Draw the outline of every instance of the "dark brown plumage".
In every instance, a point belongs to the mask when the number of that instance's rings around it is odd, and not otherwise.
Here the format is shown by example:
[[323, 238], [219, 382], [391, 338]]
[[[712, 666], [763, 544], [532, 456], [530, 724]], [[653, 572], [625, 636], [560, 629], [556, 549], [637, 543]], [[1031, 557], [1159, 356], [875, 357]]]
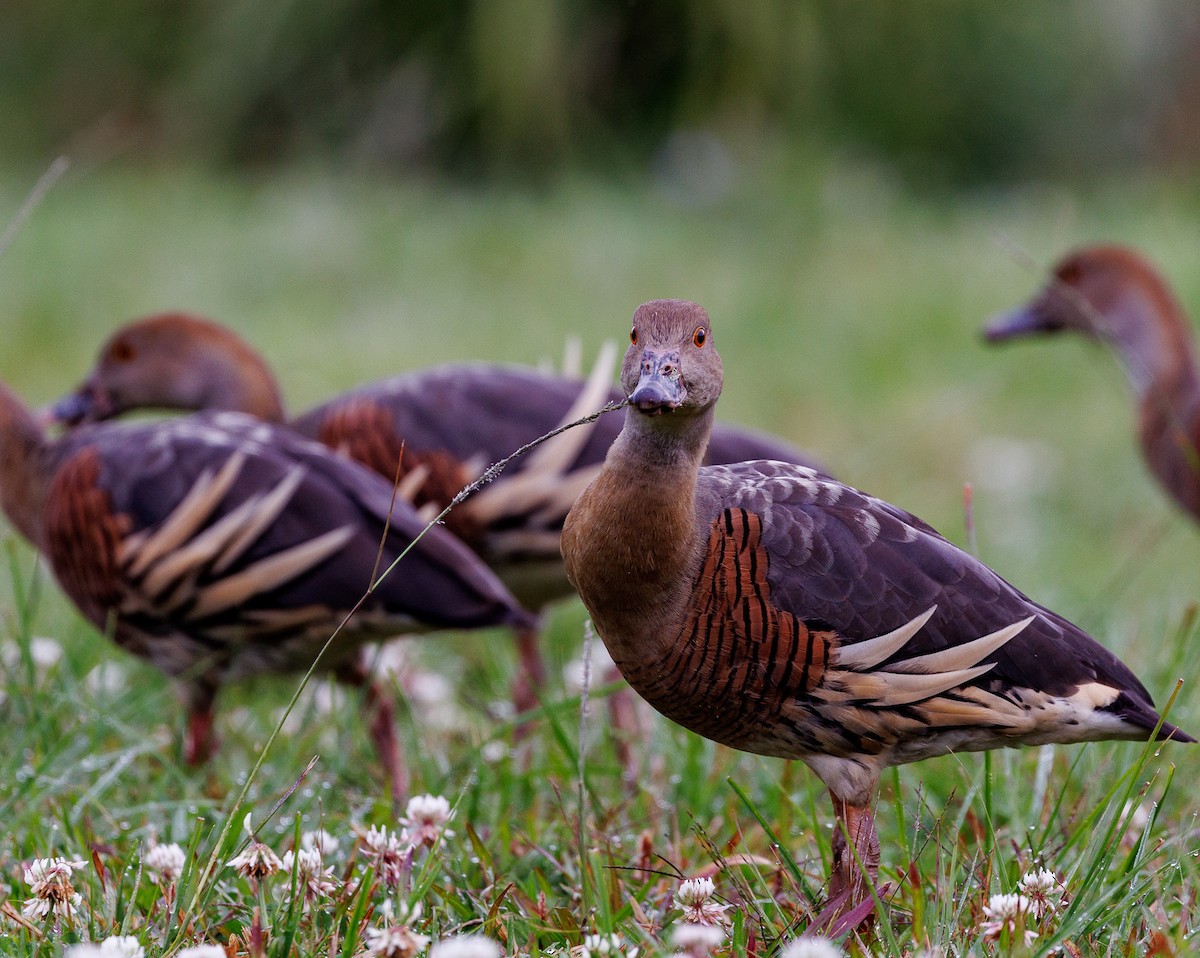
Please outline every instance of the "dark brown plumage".
[[1200, 521], [1200, 386], [1190, 323], [1164, 278], [1145, 258], [1133, 250], [1115, 246], [1091, 246], [1071, 253], [1057, 264], [1047, 285], [1027, 305], [991, 319], [984, 333], [989, 342], [1000, 342], [1023, 336], [1072, 331], [1112, 346], [1120, 359], [1138, 403], [1137, 433], [1141, 450], [1150, 471], [1168, 493], [1195, 521]]
[[[1147, 691], [1120, 661], [1077, 627], [1028, 598], [916, 517], [807, 468], [769, 460], [703, 467], [701, 460], [724, 376], [706, 311], [692, 303], [658, 300], [637, 309], [621, 376], [632, 406], [599, 476], [580, 497], [566, 520], [562, 541], [567, 570], [609, 651], [629, 683], [665, 716], [716, 741], [747, 751], [805, 761], [830, 788], [838, 817], [873, 882], [879, 855], [871, 808], [880, 773], [889, 766], [952, 752], [1015, 745], [1116, 738], [1149, 739], [1159, 720]], [[868, 897], [840, 829], [836, 835], [831, 905], [844, 915]], [[1161, 737], [1191, 738], [1165, 723]]]
[[[399, 471], [401, 493], [428, 516], [436, 514], [483, 469], [563, 423], [589, 413], [622, 394], [609, 388], [609, 371], [601, 366], [588, 382], [517, 367], [475, 364], [442, 366], [367, 384], [342, 394], [290, 420], [292, 428], [362, 462], [392, 481]], [[264, 360], [231, 331], [213, 322], [184, 314], [161, 314], [128, 324], [110, 337], [83, 386], [55, 406], [57, 418], [72, 422], [104, 419], [143, 407], [236, 409], [275, 422], [285, 419], [278, 388]], [[609, 414], [588, 427], [572, 429], [530, 453], [448, 514], [445, 524], [491, 566], [525, 606], [535, 610], [573, 593], [563, 571], [559, 542], [563, 519], [580, 491], [592, 480], [621, 425], [618, 417]], [[807, 463], [806, 456], [778, 440], [745, 430], [716, 425], [706, 461], [723, 462], [762, 457]], [[536, 686], [544, 672], [532, 629], [518, 632], [525, 672]], [[528, 690], [518, 689], [518, 705], [525, 709], [535, 703]]]
[[[358, 652], [362, 643], [414, 630], [529, 625], [531, 618], [485, 565], [450, 533], [426, 525], [406, 503], [392, 508], [392, 486], [375, 474], [288, 430], [236, 413], [212, 413], [163, 422], [87, 425], [55, 441], [46, 441], [29, 412], [11, 391], [0, 385], [0, 501], [14, 525], [46, 556], [58, 581], [88, 620], [127, 650], [146, 659], [179, 682], [189, 712], [188, 759], [202, 761], [212, 749], [211, 722], [215, 694], [225, 681], [261, 673], [306, 670], [331, 634], [367, 590], [379, 556], [382, 570], [421, 534], [416, 546], [367, 598], [338, 635], [321, 666], [358, 685], [366, 680]], [[398, 790], [402, 776], [387, 699], [370, 689], [375, 741]]]

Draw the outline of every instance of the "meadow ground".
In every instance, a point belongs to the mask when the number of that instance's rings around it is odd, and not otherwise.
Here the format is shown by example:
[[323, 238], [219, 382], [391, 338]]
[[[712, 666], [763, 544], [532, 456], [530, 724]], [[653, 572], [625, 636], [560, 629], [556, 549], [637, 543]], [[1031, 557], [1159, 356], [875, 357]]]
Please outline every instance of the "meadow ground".
[[[691, 298], [709, 307], [727, 372], [722, 418], [777, 432], [815, 452], [838, 477], [918, 513], [1034, 597], [1080, 623], [1130, 663], [1161, 704], [1184, 678], [1170, 717], [1194, 733], [1200, 728], [1192, 619], [1200, 532], [1168, 506], [1135, 457], [1126, 387], [1109, 354], [1073, 340], [986, 348], [977, 335], [983, 318], [1028, 296], [1045, 266], [1073, 244], [1108, 238], [1143, 248], [1170, 276], [1185, 304], [1200, 312], [1196, 196], [1178, 183], [1123, 181], [1076, 192], [1044, 185], [970, 196], [921, 196], [847, 158], [744, 160], [725, 195], [701, 195], [669, 177], [604, 181], [578, 176], [537, 191], [343, 177], [325, 168], [238, 179], [178, 169], [73, 171], [53, 189], [0, 261], [1, 376], [35, 405], [73, 386], [108, 330], [134, 315], [183, 307], [233, 324], [275, 361], [293, 409], [361, 380], [451, 360], [560, 363], [567, 337], [579, 337], [586, 362], [606, 339], [623, 340], [635, 305], [663, 295]], [[293, 678], [230, 687], [221, 701], [222, 752], [207, 770], [179, 763], [180, 710], [166, 681], [83, 626], [24, 544], [4, 527], [8, 568], [0, 580], [0, 709], [6, 740], [0, 760], [0, 952], [58, 956], [67, 942], [130, 933], [154, 956], [201, 941], [238, 944], [244, 954], [358, 955], [369, 931], [421, 904], [413, 930], [434, 937], [475, 930], [507, 943], [508, 954], [565, 955], [592, 934], [615, 934], [642, 955], [671, 954], [681, 878], [712, 876], [728, 925], [720, 955], [772, 954], [805, 929], [827, 872], [831, 820], [827, 796], [804, 767], [718, 749], [648, 714], [634, 745], [642, 770], [624, 778], [605, 711], [612, 688], [594, 687], [585, 716], [574, 677], [585, 638], [582, 607], [565, 602], [548, 618], [545, 647], [554, 674], [529, 738], [517, 746], [506, 698], [515, 652], [500, 632], [405, 642], [395, 686], [408, 692], [401, 725], [417, 793], [444, 795], [455, 808], [450, 835], [392, 866], [367, 854], [371, 826], [398, 826], [353, 701], [318, 680], [306, 687], [259, 767], [254, 766], [298, 684]], [[1198, 875], [1194, 748], [1102, 744], [943, 758], [886, 775], [879, 809], [885, 875], [893, 891], [873, 936], [843, 943], [852, 954], [1041, 954], [1189, 954]], [[286, 871], [254, 883], [226, 865], [243, 845], [247, 812], [263, 841], [281, 854], [318, 827], [341, 839], [329, 881], [306, 910]], [[1061, 911], [994, 941], [985, 940], [988, 901], [1043, 866], [1066, 888]], [[16, 920], [31, 890], [22, 865], [52, 855], [86, 863], [71, 878], [82, 896], [74, 923]], [[143, 864], [153, 843], [181, 845], [186, 865], [171, 888]], [[0, 219], [16, 210], [33, 177], [0, 176]], [[963, 484], [974, 486], [974, 529], [964, 521]]]

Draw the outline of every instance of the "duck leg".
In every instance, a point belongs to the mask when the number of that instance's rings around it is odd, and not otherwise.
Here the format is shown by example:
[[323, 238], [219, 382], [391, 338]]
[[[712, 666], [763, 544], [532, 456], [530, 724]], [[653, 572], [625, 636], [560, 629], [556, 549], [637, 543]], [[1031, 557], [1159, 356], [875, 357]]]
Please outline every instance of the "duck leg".
[[206, 706], [193, 706], [188, 712], [183, 744], [183, 756], [186, 764], [193, 767], [201, 766], [207, 763], [217, 749], [218, 740], [214, 730], [214, 710], [211, 700]]
[[833, 861], [828, 903], [813, 924], [813, 928], [826, 929], [832, 935], [838, 935], [870, 922], [875, 908], [871, 888], [876, 886], [880, 853], [880, 845], [870, 804], [855, 805], [831, 793], [834, 805], [835, 821], [832, 843]]
[[187, 716], [183, 742], [183, 757], [186, 764], [193, 768], [206, 764], [217, 751], [219, 741], [214, 728], [216, 688], [202, 681], [187, 684], [184, 693]]
[[[546, 669], [539, 645], [540, 628], [537, 624], [530, 626], [519, 626], [515, 629], [519, 664], [518, 670], [511, 683], [511, 692], [515, 709], [518, 716], [539, 707], [539, 694], [544, 689], [546, 680]], [[517, 728], [517, 737], [521, 738], [528, 732], [527, 723], [521, 723]]]
[[408, 770], [403, 760], [395, 731], [395, 709], [391, 698], [378, 681], [365, 682], [365, 695], [364, 711], [367, 715], [370, 734], [385, 773], [390, 783], [393, 806], [402, 807], [407, 798], [408, 784]]
[[870, 805], [854, 805], [832, 794], [836, 819], [833, 834], [833, 868], [830, 887], [830, 900], [848, 892], [848, 903], [855, 906], [871, 897], [871, 889], [876, 883], [880, 858], [880, 846], [875, 824], [873, 810]]
[[364, 694], [363, 713], [374, 746], [383, 770], [391, 788], [393, 807], [403, 807], [407, 795], [409, 780], [407, 767], [403, 760], [395, 730], [395, 707], [387, 689], [378, 681], [369, 677], [363, 661], [359, 660], [337, 669], [336, 676], [339, 681], [362, 690]]
[[[644, 749], [636, 747], [634, 743], [644, 742], [643, 730], [638, 719], [637, 704], [629, 687], [624, 684], [608, 697], [608, 709], [616, 754], [623, 771], [626, 784], [632, 786], [639, 782], [642, 774], [641, 759]], [[614, 664], [605, 673], [602, 678], [603, 683], [623, 682], [623, 676]]]

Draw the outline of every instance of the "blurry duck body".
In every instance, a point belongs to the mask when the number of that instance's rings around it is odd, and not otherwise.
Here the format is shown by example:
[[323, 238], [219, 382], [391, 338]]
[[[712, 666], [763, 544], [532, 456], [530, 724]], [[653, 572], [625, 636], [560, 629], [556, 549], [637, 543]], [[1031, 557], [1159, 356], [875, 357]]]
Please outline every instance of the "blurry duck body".
[[[670, 719], [716, 742], [755, 753], [804, 760], [830, 789], [841, 826], [835, 829], [830, 908], [843, 918], [868, 901], [867, 880], [874, 881], [879, 853], [871, 809], [881, 771], [890, 766], [957, 751], [1052, 742], [1150, 738], [1160, 719], [1144, 687], [1118, 659], [1069, 621], [1034, 602], [916, 517], [809, 469], [775, 460], [704, 466], [701, 461], [723, 377], [707, 313], [692, 303], [658, 300], [637, 309], [621, 376], [632, 405], [601, 473], [581, 496], [566, 520], [562, 542], [567, 571], [618, 667], [634, 689]], [[1189, 738], [1167, 723], [1160, 735]]]
[[[445, 365], [366, 384], [339, 395], [287, 421], [292, 428], [364, 464], [391, 481], [400, 478], [400, 493], [431, 518], [492, 464], [557, 427], [589, 413], [623, 394], [609, 386], [610, 370], [600, 362], [589, 381], [513, 366], [478, 363]], [[133, 322], [113, 333], [81, 388], [55, 405], [56, 418], [69, 422], [104, 420], [139, 408], [232, 409], [273, 422], [286, 421], [278, 384], [263, 358], [233, 332], [217, 323], [188, 314], [168, 313]], [[578, 494], [594, 477], [621, 425], [618, 416], [606, 415], [593, 424], [568, 431], [532, 451], [448, 514], [444, 524], [496, 571], [527, 608], [536, 609], [573, 593], [563, 571], [559, 545], [562, 521]], [[717, 426], [708, 455], [711, 462], [761, 457], [810, 462], [802, 453], [779, 440], [749, 431]]]
[[994, 343], [1032, 335], [1073, 332], [1112, 347], [1119, 359], [1137, 400], [1137, 437], [1148, 468], [1169, 495], [1198, 522], [1200, 518], [1200, 390], [1191, 325], [1165, 279], [1141, 254], [1120, 246], [1090, 246], [1069, 254], [1056, 265], [1049, 281], [1028, 304], [993, 318], [984, 330], [987, 339]]
[[[307, 670], [335, 630], [342, 626], [320, 665], [347, 682], [366, 684], [359, 648], [368, 641], [410, 631], [529, 625], [530, 618], [491, 571], [450, 533], [426, 525], [406, 504], [392, 504], [392, 487], [373, 473], [284, 428], [237, 413], [210, 413], [168, 421], [84, 426], [52, 442], [45, 439], [31, 414], [11, 391], [0, 385], [0, 501], [13, 524], [46, 558], [63, 589], [93, 626], [178, 681], [189, 713], [186, 758], [199, 763], [213, 751], [212, 716], [216, 692], [225, 682], [254, 675]], [[373, 736], [394, 787], [403, 779], [387, 699], [368, 688]], [[420, 535], [419, 541], [369, 596], [368, 585]]]

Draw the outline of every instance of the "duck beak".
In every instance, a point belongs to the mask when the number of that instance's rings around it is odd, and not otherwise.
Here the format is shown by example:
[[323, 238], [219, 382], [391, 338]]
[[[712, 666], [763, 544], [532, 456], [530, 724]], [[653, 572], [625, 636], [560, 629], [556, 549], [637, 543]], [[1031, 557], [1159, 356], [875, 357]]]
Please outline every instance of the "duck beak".
[[629, 395], [629, 403], [645, 413], [658, 414], [678, 408], [687, 396], [680, 372], [680, 355], [677, 350], [663, 351], [645, 349], [642, 354], [640, 373], [638, 383]]
[[998, 343], [1013, 339], [1031, 335], [1049, 334], [1057, 331], [1058, 327], [1046, 322], [1035, 307], [1027, 305], [995, 315], [986, 324], [983, 330], [984, 339], [990, 343]]
[[82, 423], [104, 419], [104, 405], [96, 391], [86, 384], [75, 392], [67, 395], [41, 411], [41, 417], [45, 424], [62, 424], [68, 426], [76, 426]]

